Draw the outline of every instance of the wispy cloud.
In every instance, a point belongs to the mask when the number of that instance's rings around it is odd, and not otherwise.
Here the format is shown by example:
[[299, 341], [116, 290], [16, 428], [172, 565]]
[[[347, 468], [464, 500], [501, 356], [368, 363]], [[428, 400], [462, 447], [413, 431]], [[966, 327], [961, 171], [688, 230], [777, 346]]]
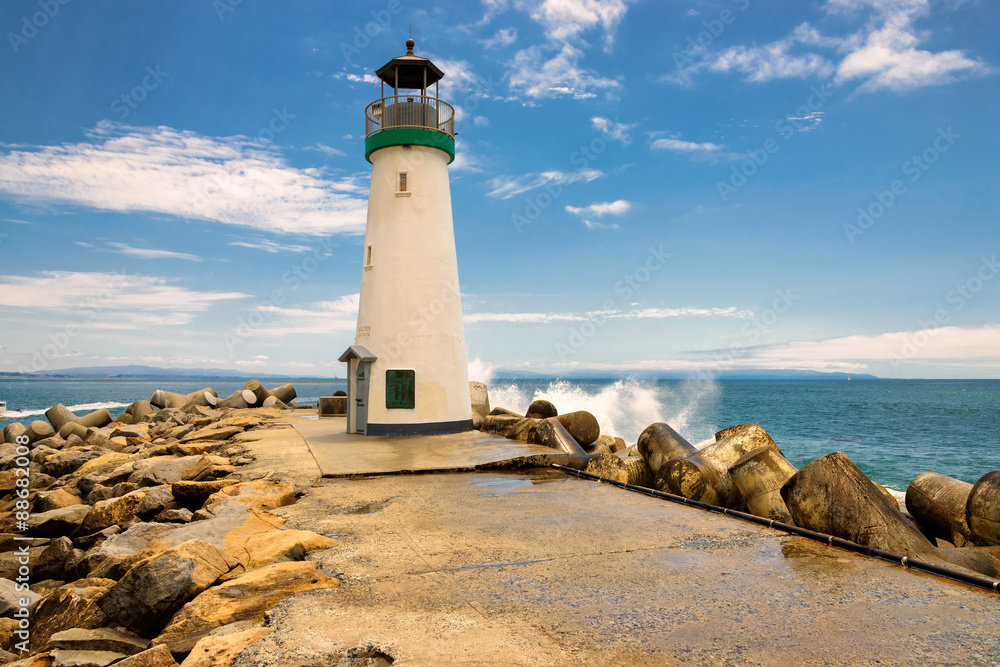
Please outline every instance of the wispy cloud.
[[635, 124], [627, 124], [606, 118], [602, 117], [593, 117], [591, 121], [594, 128], [609, 138], [620, 142], [627, 145], [631, 140], [628, 132], [635, 127]]
[[565, 172], [557, 170], [531, 173], [519, 177], [501, 176], [489, 180], [488, 184], [492, 189], [487, 194], [492, 197], [506, 199], [553, 182], [562, 185], [580, 182], [589, 182], [604, 176], [602, 171], [591, 169], [581, 169], [573, 172]]
[[310, 146], [305, 148], [304, 150], [315, 151], [319, 152], [329, 157], [342, 157], [346, 156], [346, 153], [336, 148], [328, 146], [319, 142], [316, 146]]
[[259, 309], [264, 316], [265, 324], [254, 329], [253, 335], [263, 337], [278, 337], [296, 334], [327, 335], [335, 331], [352, 331], [356, 329], [359, 298], [359, 293], [349, 294], [330, 301], [325, 301], [313, 304], [309, 307], [294, 307], [264, 306]]
[[89, 142], [13, 150], [0, 154], [0, 192], [20, 202], [71, 205], [119, 212], [152, 212], [274, 232], [323, 235], [334, 233], [360, 233], [365, 225], [366, 191], [350, 178], [328, 181], [318, 169], [299, 169], [289, 166], [279, 150], [272, 145], [242, 137], [211, 137], [165, 127], [134, 127], [104, 122], [89, 133]]
[[178, 259], [190, 261], [202, 261], [202, 258], [192, 254], [169, 251], [157, 249], [139, 248], [123, 243], [112, 242], [108, 244], [112, 252], [142, 259]]
[[509, 46], [517, 41], [518, 35], [516, 28], [499, 29], [492, 38], [480, 41], [486, 49], [491, 49]]
[[724, 147], [721, 145], [709, 142], [700, 143], [668, 138], [657, 138], [651, 144], [652, 150], [662, 150], [686, 153], [711, 153], [721, 151]]
[[570, 44], [564, 44], [552, 58], [547, 55], [548, 50], [538, 46], [531, 47], [518, 52], [514, 57], [509, 77], [510, 87], [516, 92], [534, 100], [559, 97], [570, 97], [576, 99], [587, 99], [596, 97], [597, 92], [618, 90], [622, 85], [621, 81], [598, 75], [595, 71], [580, 67], [579, 63], [584, 54], [582, 50]]
[[585, 207], [577, 207], [566, 205], [565, 210], [570, 213], [581, 217], [584, 225], [591, 229], [620, 229], [620, 225], [616, 224], [608, 224], [596, 222], [589, 218], [596, 217], [598, 218], [610, 215], [617, 216], [623, 215], [632, 208], [632, 204], [625, 200], [617, 200], [613, 202], [595, 203]]
[[194, 313], [208, 310], [214, 304], [230, 300], [248, 298], [252, 295], [239, 292], [202, 291], [192, 290], [178, 285], [171, 279], [143, 275], [100, 272], [79, 272], [49, 271], [30, 276], [0, 276], [0, 307], [20, 309], [30, 312], [47, 312], [78, 317], [80, 328], [133, 329], [154, 325], [181, 325], [191, 323]]
[[288, 244], [280, 244], [273, 241], [261, 239], [262, 240], [248, 241], [243, 240], [230, 242], [229, 245], [254, 249], [263, 250], [270, 253], [287, 252], [301, 253], [315, 250], [314, 247], [304, 245]]
[[541, 324], [557, 322], [591, 321], [596, 319], [615, 320], [666, 319], [688, 317], [724, 317], [745, 318], [752, 317], [753, 312], [732, 307], [713, 308], [682, 307], [684, 308], [653, 308], [621, 310], [592, 311], [580, 313], [565, 312], [561, 313], [542, 312], [526, 313], [471, 313], [464, 316], [465, 323], [474, 324], [486, 322], [537, 323]]

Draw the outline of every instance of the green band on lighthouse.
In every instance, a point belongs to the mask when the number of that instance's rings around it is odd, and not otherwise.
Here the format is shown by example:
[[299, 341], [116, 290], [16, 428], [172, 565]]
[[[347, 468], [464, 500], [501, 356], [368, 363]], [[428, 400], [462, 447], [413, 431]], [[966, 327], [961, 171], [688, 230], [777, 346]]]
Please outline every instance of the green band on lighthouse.
[[379, 149], [391, 146], [406, 145], [420, 145], [440, 149], [449, 155], [449, 165], [455, 160], [455, 142], [454, 137], [446, 133], [430, 129], [407, 127], [382, 130], [374, 133], [367, 137], [365, 141], [365, 159], [371, 163], [370, 155]]

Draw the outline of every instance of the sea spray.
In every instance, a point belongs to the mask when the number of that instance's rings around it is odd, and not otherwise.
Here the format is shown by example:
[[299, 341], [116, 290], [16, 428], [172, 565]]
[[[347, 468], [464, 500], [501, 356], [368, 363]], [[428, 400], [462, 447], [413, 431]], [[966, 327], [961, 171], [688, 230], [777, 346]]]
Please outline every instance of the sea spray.
[[688, 380], [672, 386], [631, 378], [612, 382], [579, 380], [531, 381], [499, 381], [489, 389], [491, 407], [503, 407], [524, 414], [532, 401], [542, 399], [552, 402], [562, 414], [583, 409], [597, 418], [603, 434], [621, 437], [629, 444], [634, 444], [643, 430], [650, 424], [665, 421], [680, 431], [698, 425], [698, 437], [711, 430], [703, 425], [706, 414], [711, 413], [720, 389], [713, 380]]

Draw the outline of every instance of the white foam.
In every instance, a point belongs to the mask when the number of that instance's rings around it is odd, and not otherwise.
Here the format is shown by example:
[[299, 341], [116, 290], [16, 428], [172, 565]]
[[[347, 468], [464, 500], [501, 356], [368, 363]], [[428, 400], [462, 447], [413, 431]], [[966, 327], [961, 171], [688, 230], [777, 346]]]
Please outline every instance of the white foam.
[[486, 362], [477, 357], [477, 358], [468, 361], [468, 370], [469, 380], [483, 383], [488, 385], [493, 380], [494, 374], [494, 366], [488, 362]]
[[[127, 407], [130, 403], [108, 402], [103, 403], [89, 403], [67, 406], [67, 409], [71, 412], [90, 412], [104, 408], [110, 408]], [[50, 408], [38, 409], [32, 409], [17, 411], [8, 408], [7, 419], [18, 419], [30, 416], [42, 415]]]
[[714, 381], [695, 380], [682, 382], [676, 386], [659, 385], [654, 381], [643, 381], [630, 378], [590, 389], [585, 386], [585, 382], [559, 380], [550, 382], [546, 387], [529, 390], [515, 381], [501, 381], [489, 388], [490, 405], [494, 407], [502, 407], [524, 414], [532, 401], [540, 399], [549, 401], [562, 413], [584, 410], [593, 414], [598, 420], [602, 433], [623, 438], [627, 444], [634, 444], [643, 430], [652, 423], [666, 422], [682, 434], [707, 401], [714, 399], [720, 390]]

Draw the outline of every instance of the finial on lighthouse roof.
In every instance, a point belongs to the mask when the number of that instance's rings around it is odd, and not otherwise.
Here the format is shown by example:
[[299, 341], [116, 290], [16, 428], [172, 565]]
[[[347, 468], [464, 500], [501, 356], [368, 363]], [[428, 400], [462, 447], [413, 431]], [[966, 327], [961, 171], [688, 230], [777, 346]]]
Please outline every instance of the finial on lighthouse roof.
[[407, 55], [414, 55], [413, 50], [415, 46], [415, 42], [412, 38], [408, 38], [406, 42], [407, 51]]

